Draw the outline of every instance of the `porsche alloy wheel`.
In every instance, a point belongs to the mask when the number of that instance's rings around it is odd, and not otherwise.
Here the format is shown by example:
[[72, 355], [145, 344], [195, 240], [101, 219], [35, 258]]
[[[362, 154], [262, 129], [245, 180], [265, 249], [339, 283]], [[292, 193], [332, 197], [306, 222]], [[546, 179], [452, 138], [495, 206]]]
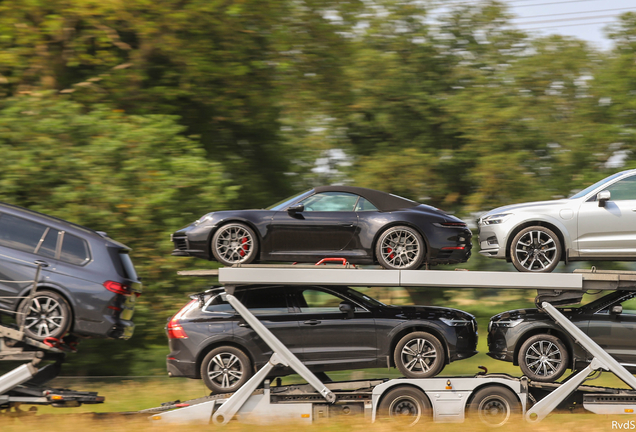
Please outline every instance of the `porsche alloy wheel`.
[[376, 248], [376, 256], [380, 264], [387, 269], [397, 269], [406, 270], [419, 268], [424, 260], [425, 256], [424, 243], [420, 234], [412, 228], [404, 226], [397, 226], [389, 229], [382, 233], [378, 241]]
[[252, 229], [245, 225], [237, 223], [231, 223], [220, 227], [214, 235], [212, 242], [212, 252], [217, 261], [226, 266], [231, 266], [235, 264], [247, 264], [253, 262], [256, 257], [258, 246], [258, 241], [255, 234]]

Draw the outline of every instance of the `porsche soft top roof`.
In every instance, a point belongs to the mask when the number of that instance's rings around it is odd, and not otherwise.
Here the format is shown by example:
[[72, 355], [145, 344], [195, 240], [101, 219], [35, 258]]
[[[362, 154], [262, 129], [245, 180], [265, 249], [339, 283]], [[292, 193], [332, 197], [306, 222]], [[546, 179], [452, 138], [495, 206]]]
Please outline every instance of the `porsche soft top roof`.
[[421, 205], [419, 203], [397, 196], [388, 193], [366, 188], [349, 186], [323, 186], [314, 188], [316, 193], [327, 192], [345, 192], [359, 195], [366, 199], [381, 211], [391, 211], [408, 208], [412, 208]]

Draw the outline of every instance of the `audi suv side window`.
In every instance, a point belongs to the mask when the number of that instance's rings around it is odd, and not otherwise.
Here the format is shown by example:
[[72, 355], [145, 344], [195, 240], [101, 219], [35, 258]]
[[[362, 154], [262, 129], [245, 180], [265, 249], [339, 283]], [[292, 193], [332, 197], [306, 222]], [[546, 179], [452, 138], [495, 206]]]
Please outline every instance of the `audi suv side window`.
[[[300, 309], [301, 313], [340, 313], [339, 304], [346, 300], [325, 291], [314, 289], [306, 289], [302, 291], [302, 294], [300, 300]], [[360, 307], [355, 306], [355, 311], [364, 311]]]
[[252, 289], [243, 292], [239, 297], [239, 300], [255, 315], [269, 315], [288, 314], [289, 310], [287, 300], [287, 295], [279, 290], [273, 289]]
[[61, 250], [60, 260], [71, 264], [80, 265], [87, 263], [90, 259], [90, 256], [88, 246], [86, 242], [78, 237], [67, 233], [65, 233]]
[[299, 203], [304, 206], [304, 211], [353, 211], [360, 196], [354, 194], [339, 192], [325, 192], [323, 193], [318, 193], [311, 196]]
[[610, 186], [604, 189], [610, 191], [611, 195], [611, 201], [636, 200], [636, 176], [632, 176], [617, 182]]
[[0, 245], [27, 252], [33, 253], [38, 245], [47, 227], [44, 225], [21, 218], [6, 214], [0, 214]]
[[206, 312], [219, 313], [233, 313], [234, 311], [231, 305], [222, 299], [222, 295], [218, 294], [211, 299], [205, 309]]

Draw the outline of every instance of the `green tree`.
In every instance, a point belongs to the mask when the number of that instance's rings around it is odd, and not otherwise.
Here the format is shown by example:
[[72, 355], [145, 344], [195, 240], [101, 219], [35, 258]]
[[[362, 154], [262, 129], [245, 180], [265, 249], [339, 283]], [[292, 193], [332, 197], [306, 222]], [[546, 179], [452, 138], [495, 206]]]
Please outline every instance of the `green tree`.
[[170, 233], [208, 212], [224, 208], [235, 192], [224, 179], [224, 171], [219, 163], [208, 161], [199, 143], [183, 135], [183, 126], [178, 125], [173, 117], [161, 115], [134, 116], [121, 113], [104, 106], [96, 106], [91, 109], [51, 94], [4, 99], [0, 106], [0, 151], [3, 157], [0, 161], [0, 200], [62, 218], [107, 233], [113, 238], [130, 246], [134, 250], [131, 255], [145, 286], [143, 295], [139, 298], [134, 319], [138, 327], [132, 341], [118, 343], [121, 350], [143, 347], [146, 342], [164, 343], [162, 323], [186, 301], [185, 293], [198, 290], [196, 286], [186, 285], [177, 280], [176, 271], [183, 268], [184, 262], [170, 256], [173, 246], [169, 240]]

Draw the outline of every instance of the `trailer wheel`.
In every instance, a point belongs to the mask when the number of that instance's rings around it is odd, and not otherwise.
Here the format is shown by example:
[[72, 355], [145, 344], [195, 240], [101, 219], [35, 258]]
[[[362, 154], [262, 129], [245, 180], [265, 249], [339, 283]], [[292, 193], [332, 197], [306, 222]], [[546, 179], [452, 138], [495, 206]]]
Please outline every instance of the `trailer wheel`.
[[480, 389], [474, 393], [473, 398], [469, 406], [469, 416], [478, 418], [483, 423], [491, 427], [499, 427], [509, 422], [512, 417], [521, 413], [521, 405], [514, 393], [510, 389], [499, 386], [493, 386]]
[[207, 354], [203, 360], [201, 366], [201, 376], [206, 386], [214, 393], [229, 393], [237, 390], [252, 376], [252, 368], [250, 360], [244, 352], [237, 348], [232, 346], [222, 346], [214, 349]]
[[567, 348], [563, 342], [556, 336], [545, 334], [540, 334], [531, 337], [524, 342], [519, 351], [518, 358], [519, 365], [523, 373], [531, 380], [541, 382], [552, 382], [561, 377], [568, 367], [569, 360], [569, 356]]
[[414, 425], [419, 422], [430, 418], [432, 411], [430, 402], [427, 396], [420, 390], [410, 386], [398, 386], [388, 391], [383, 397], [378, 406], [378, 413], [381, 418], [391, 418], [405, 420], [409, 426]]
[[410, 378], [425, 378], [432, 377], [440, 373], [444, 366], [445, 362], [445, 355], [443, 346], [436, 337], [429, 333], [425, 332], [413, 332], [404, 336], [397, 345], [394, 352], [394, 359], [396, 366], [405, 377]]

